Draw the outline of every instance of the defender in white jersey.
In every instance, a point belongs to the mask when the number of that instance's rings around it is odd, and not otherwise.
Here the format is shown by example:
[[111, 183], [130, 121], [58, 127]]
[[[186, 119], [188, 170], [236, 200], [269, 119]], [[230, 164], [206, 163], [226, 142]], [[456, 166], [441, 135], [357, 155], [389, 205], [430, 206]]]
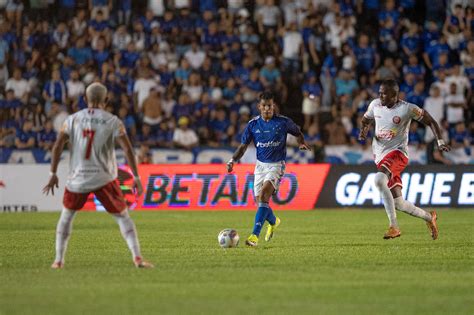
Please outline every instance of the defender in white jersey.
[[375, 183], [381, 194], [390, 223], [389, 230], [384, 234], [384, 239], [398, 238], [401, 234], [397, 221], [395, 209], [425, 220], [430, 231], [433, 240], [437, 239], [438, 235], [437, 221], [437, 215], [435, 211], [427, 212], [417, 207], [402, 198], [402, 183], [400, 175], [408, 163], [408, 135], [410, 123], [413, 119], [421, 122], [430, 127], [437, 139], [438, 147], [440, 151], [449, 151], [450, 147], [443, 142], [439, 126], [429, 113], [416, 105], [398, 99], [399, 86], [395, 80], [385, 80], [381, 85], [379, 90], [380, 98], [373, 100], [370, 104], [362, 120], [362, 125], [359, 137], [360, 140], [365, 140], [371, 124], [375, 121], [375, 135], [372, 143], [375, 162], [377, 166], [378, 172], [375, 176]]
[[70, 167], [63, 200], [63, 209], [56, 229], [56, 257], [51, 267], [55, 269], [63, 268], [65, 252], [72, 228], [72, 222], [76, 212], [84, 206], [90, 193], [94, 193], [97, 198], [103, 205], [107, 211], [113, 215], [130, 250], [136, 267], [149, 268], [154, 266], [143, 260], [140, 252], [140, 248], [135, 225], [129, 215], [127, 206], [117, 181], [118, 172], [115, 154], [115, 142], [117, 141], [124, 151], [135, 178], [134, 184], [140, 196], [143, 191], [137, 168], [134, 152], [124, 126], [118, 117], [105, 111], [107, 90], [105, 86], [99, 83], [93, 83], [86, 90], [86, 100], [88, 104], [88, 108], [69, 116], [66, 120], [58, 136], [52, 151], [52, 156], [50, 178], [48, 183], [43, 190], [44, 194], [54, 193], [54, 187], [58, 187], [58, 179], [56, 172], [64, 146], [69, 140], [70, 156]]

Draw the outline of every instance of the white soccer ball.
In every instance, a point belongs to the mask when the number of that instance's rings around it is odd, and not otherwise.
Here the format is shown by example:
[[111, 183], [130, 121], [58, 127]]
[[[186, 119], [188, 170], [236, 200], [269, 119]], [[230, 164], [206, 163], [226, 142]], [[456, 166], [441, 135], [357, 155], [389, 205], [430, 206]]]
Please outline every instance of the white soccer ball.
[[219, 245], [223, 248], [230, 248], [237, 247], [239, 243], [239, 236], [236, 230], [232, 229], [224, 229], [219, 233], [217, 238], [218, 240]]

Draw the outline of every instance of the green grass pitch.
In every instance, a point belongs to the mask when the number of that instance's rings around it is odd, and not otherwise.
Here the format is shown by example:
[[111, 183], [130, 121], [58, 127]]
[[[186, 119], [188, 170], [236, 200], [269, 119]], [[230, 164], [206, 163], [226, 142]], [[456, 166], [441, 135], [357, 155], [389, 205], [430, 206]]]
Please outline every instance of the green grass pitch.
[[[281, 314], [474, 314], [473, 210], [439, 210], [440, 239], [436, 241], [431, 240], [423, 221], [399, 213], [402, 237], [394, 240], [382, 240], [387, 224], [387, 219], [383, 210], [374, 210], [340, 210], [301, 212], [278, 211], [283, 223], [271, 243], [265, 243], [262, 236], [259, 248], [246, 248], [244, 244], [253, 222], [254, 212], [138, 212], [132, 214], [138, 229], [144, 256], [157, 265], [154, 270], [138, 270], [133, 267], [130, 255], [113, 219], [104, 213], [81, 213], [76, 217], [64, 270], [49, 270], [54, 254], [54, 232], [59, 213], [36, 213], [0, 214], [0, 314]], [[237, 229], [241, 238], [241, 245], [235, 249], [224, 250], [218, 247], [217, 235], [220, 230], [229, 227]]]

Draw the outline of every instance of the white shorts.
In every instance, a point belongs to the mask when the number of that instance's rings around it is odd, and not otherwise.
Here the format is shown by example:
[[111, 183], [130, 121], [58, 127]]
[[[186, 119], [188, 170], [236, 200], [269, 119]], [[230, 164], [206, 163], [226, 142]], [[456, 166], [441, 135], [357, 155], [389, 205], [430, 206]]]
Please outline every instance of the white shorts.
[[285, 172], [285, 162], [283, 161], [272, 163], [266, 163], [257, 161], [255, 168], [254, 175], [254, 195], [259, 196], [263, 188], [263, 186], [266, 181], [270, 181], [275, 189], [275, 193], [278, 191], [281, 180]]

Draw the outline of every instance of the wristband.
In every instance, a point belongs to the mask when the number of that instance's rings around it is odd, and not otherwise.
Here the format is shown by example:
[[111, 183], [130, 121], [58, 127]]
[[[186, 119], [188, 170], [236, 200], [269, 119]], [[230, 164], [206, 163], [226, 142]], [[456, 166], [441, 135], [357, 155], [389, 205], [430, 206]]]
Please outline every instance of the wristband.
[[56, 174], [55, 172], [50, 171], [49, 173], [50, 177], [53, 176], [57, 175]]
[[231, 158], [228, 162], [227, 164], [234, 163], [235, 162], [233, 158]]
[[437, 143], [439, 147], [440, 146], [445, 145], [445, 141], [442, 139], [437, 139]]
[[134, 179], [136, 180], [140, 180], [142, 178], [138, 175], [134, 175]]

